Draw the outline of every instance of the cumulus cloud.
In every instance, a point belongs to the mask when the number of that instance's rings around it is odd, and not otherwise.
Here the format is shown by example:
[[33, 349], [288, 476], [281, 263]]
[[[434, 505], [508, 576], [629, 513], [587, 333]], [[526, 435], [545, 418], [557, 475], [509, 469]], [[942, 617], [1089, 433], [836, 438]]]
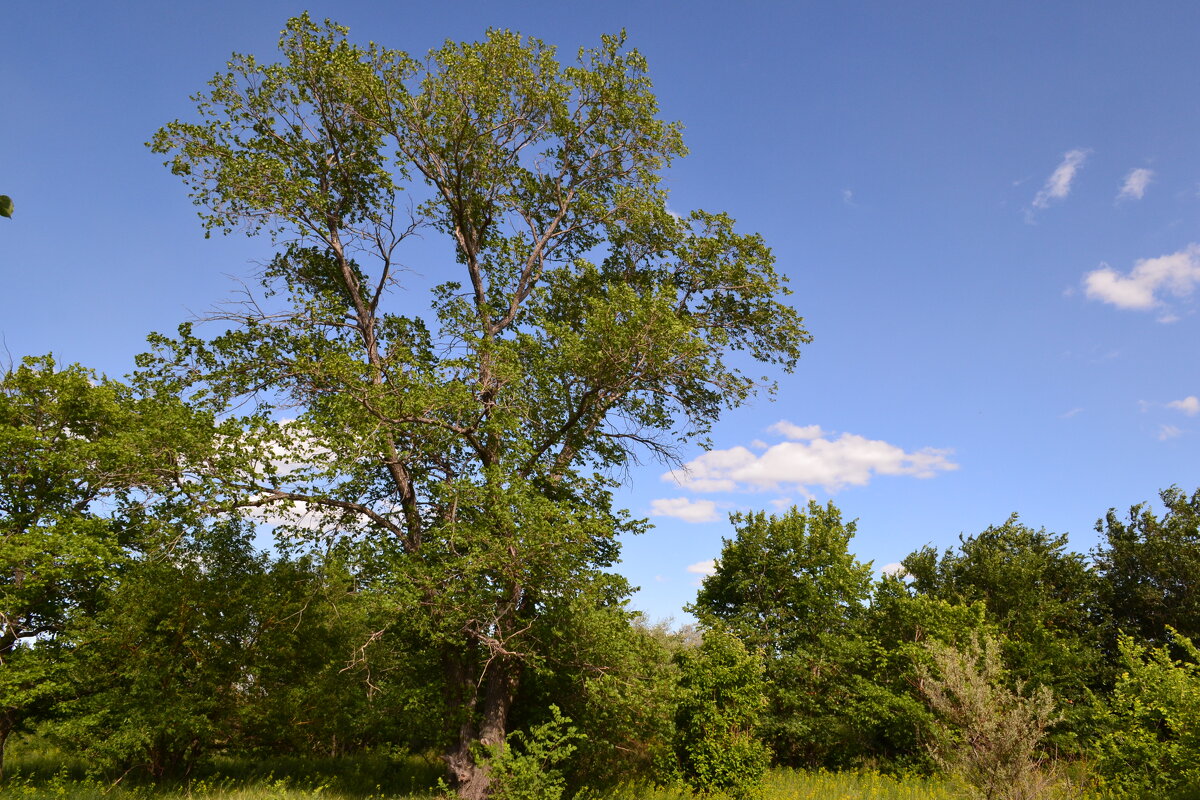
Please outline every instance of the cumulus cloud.
[[[1086, 297], [1111, 304], [1123, 309], [1142, 310], [1154, 309], [1162, 304], [1161, 293], [1169, 293], [1177, 297], [1188, 296], [1200, 281], [1200, 245], [1192, 244], [1182, 251], [1157, 257], [1138, 260], [1129, 274], [1121, 274], [1107, 265], [1084, 275]], [[1161, 321], [1171, 321], [1170, 315]]]
[[715, 521], [718, 517], [715, 502], [710, 500], [692, 500], [682, 497], [674, 498], [654, 499], [651, 504], [651, 515], [677, 518], [687, 522], [698, 523]]
[[690, 573], [706, 576], [714, 575], [716, 571], [715, 559], [698, 562], [690, 565], [685, 569]]
[[1084, 149], [1073, 149], [1064, 154], [1064, 158], [1035, 196], [1031, 206], [1035, 208], [1042, 209], [1047, 207], [1054, 201], [1065, 199], [1070, 193], [1072, 184], [1079, 170], [1087, 158], [1089, 151]]
[[902, 576], [906, 574], [906, 570], [902, 564], [898, 562], [893, 562], [885, 565], [880, 569], [880, 574], [891, 576]]
[[1200, 398], [1193, 395], [1180, 400], [1169, 402], [1168, 407], [1181, 411], [1189, 416], [1194, 416], [1200, 413]]
[[1129, 199], [1139, 200], [1143, 198], [1147, 187], [1152, 181], [1154, 174], [1152, 170], [1144, 168], [1132, 169], [1126, 177], [1123, 185], [1117, 197], [1118, 200]]
[[706, 452], [689, 462], [681, 469], [665, 473], [661, 478], [695, 491], [742, 491], [794, 489], [806, 494], [811, 486], [833, 492], [851, 486], [864, 486], [876, 475], [902, 475], [921, 478], [933, 477], [939, 472], [957, 469], [958, 465], [950, 460], [951, 451], [931, 448], [910, 452], [887, 442], [847, 433], [832, 439], [816, 426], [798, 426], [783, 420], [770, 428], [789, 439], [757, 454], [742, 446]]

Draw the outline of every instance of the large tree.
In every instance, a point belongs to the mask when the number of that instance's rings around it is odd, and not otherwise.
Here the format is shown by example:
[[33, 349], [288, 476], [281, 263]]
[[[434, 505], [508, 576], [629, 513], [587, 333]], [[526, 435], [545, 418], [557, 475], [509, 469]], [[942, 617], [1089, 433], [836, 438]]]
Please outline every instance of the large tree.
[[[440, 654], [450, 721], [446, 760], [460, 793], [473, 798], [487, 793], [487, 769], [474, 754], [504, 741], [524, 665], [538, 658], [538, 623], [571, 604], [618, 607], [628, 587], [602, 571], [617, 559], [617, 535], [642, 527], [611, 505], [612, 476], [643, 454], [672, 459], [681, 443], [701, 439], [722, 410], [743, 403], [767, 383], [744, 372], [755, 360], [791, 369], [808, 337], [760, 236], [738, 233], [730, 216], [697, 211], [681, 217], [668, 210], [660, 173], [685, 151], [677, 124], [661, 121], [642, 56], [611, 35], [564, 66], [543, 42], [493, 30], [480, 43], [448, 43], [420, 60], [380, 46], [351, 44], [344, 28], [303, 16], [287, 22], [276, 65], [237, 55], [197, 98], [198, 121], [169, 123], [151, 143], [190, 188], [208, 230], [269, 232], [277, 250], [260, 276], [264, 292], [223, 313], [225, 331], [203, 340], [185, 325], [177, 338], [156, 337], [157, 355], [141, 362], [152, 373], [220, 413], [253, 398], [240, 446], [261, 445], [265, 455], [219, 477], [231, 503], [304, 508], [311, 528], [366, 541], [383, 569], [377, 582], [400, 598], [399, 612]], [[397, 292], [406, 266], [439, 280], [428, 307]], [[408, 247], [418, 234], [446, 242], [442, 252]]]

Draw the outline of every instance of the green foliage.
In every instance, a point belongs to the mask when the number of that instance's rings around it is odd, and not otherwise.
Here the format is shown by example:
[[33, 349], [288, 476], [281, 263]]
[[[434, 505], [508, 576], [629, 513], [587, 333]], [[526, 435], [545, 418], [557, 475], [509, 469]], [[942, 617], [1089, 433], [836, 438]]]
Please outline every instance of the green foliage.
[[231, 734], [246, 680], [246, 652], [254, 646], [256, 595], [261, 590], [266, 561], [251, 548], [249, 530], [233, 521], [215, 524], [198, 536], [167, 550], [154, 551], [125, 569], [120, 580], [95, 613], [71, 626], [80, 658], [72, 675], [76, 690], [66, 704], [70, 714], [56, 726], [56, 734], [75, 745], [98, 771], [118, 774], [139, 767], [155, 778], [189, 773], [214, 745]]
[[125, 385], [97, 376], [77, 365], [60, 368], [49, 357], [29, 358], [0, 376], [0, 688], [0, 768], [6, 736], [31, 716], [42, 713], [61, 688], [69, 650], [57, 639], [70, 621], [91, 612], [110, 577], [127, 561], [131, 550], [157, 535], [148, 508], [163, 500], [163, 492], [181, 480], [181, 464], [203, 453], [212, 435], [209, 422], [170, 397], [139, 396]]
[[490, 798], [497, 800], [560, 800], [567, 783], [560, 770], [554, 768], [565, 761], [577, 748], [576, 742], [587, 738], [570, 724], [571, 720], [563, 715], [557, 706], [550, 705], [550, 720], [530, 727], [528, 731], [517, 730], [508, 735], [505, 745], [492, 748], [486, 760], [492, 779]]
[[852, 759], [856, 753], [846, 745], [863, 710], [857, 707], [872, 687], [856, 678], [857, 665], [868, 656], [861, 626], [871, 586], [871, 565], [858, 562], [847, 548], [856, 528], [853, 522], [843, 523], [838, 508], [810, 503], [806, 511], [794, 508], [780, 517], [760, 513], [734, 516], [735, 538], [726, 540], [714, 574], [705, 579], [692, 610], [703, 621], [725, 625], [751, 649], [764, 650], [769, 709], [762, 723], [762, 737], [772, 745], [777, 759], [785, 764], [814, 766]]
[[909, 768], [926, 772], [935, 766], [930, 760], [924, 744], [930, 737], [935, 719], [918, 689], [920, 669], [932, 669], [934, 665], [926, 644], [935, 641], [959, 647], [966, 646], [977, 637], [996, 636], [995, 626], [986, 622], [986, 609], [980, 601], [965, 606], [917, 593], [899, 576], [883, 576], [876, 585], [863, 629], [870, 651], [857, 674], [859, 700], [853, 708], [854, 725], [847, 733], [847, 741], [855, 743], [865, 759], [873, 759], [892, 768]]
[[[1169, 630], [1172, 643], [1151, 649], [1123, 635], [1118, 643], [1125, 672], [1119, 677], [1111, 697], [1107, 732], [1098, 743], [1098, 769], [1109, 792], [1118, 797], [1193, 797], [1200, 789], [1200, 652], [1188, 637]], [[1172, 645], [1180, 651], [1183, 657], [1177, 660], [1171, 654]]]
[[6, 195], [0, 195], [0, 216], [7, 218], [11, 218], [13, 214], [14, 206], [12, 199]]
[[997, 627], [1003, 656], [1015, 679], [1049, 688], [1070, 710], [1066, 724], [1056, 738], [1056, 745], [1065, 750], [1080, 749], [1075, 737], [1086, 733], [1088, 711], [1092, 703], [1092, 692], [1102, 684], [1106, 674], [1101, 647], [1103, 637], [1096, 626], [1094, 614], [1099, 604], [1098, 579], [1082, 555], [1067, 550], [1067, 536], [1023, 526], [1014, 515], [1001, 526], [994, 526], [975, 536], [961, 537], [958, 551], [947, 550], [940, 557], [931, 546], [908, 555], [902, 562], [915, 592], [957, 604], [982, 603], [986, 608], [988, 622]]
[[1159, 518], [1147, 505], [1137, 505], [1130, 509], [1127, 521], [1122, 521], [1111, 508], [1106, 517], [1097, 523], [1097, 531], [1104, 534], [1106, 545], [1099, 548], [1094, 555], [1104, 601], [1114, 627], [1153, 645], [1161, 645], [1172, 639], [1167, 632], [1168, 625], [1187, 638], [1200, 638], [1200, 589], [1195, 578], [1200, 572], [1200, 489], [1190, 497], [1176, 486], [1159, 493], [1167, 512]]
[[[673, 734], [677, 671], [662, 631], [653, 631], [625, 609], [583, 598], [540, 621], [536, 633], [545, 661], [526, 670], [521, 695], [522, 705], [536, 710], [556, 703], [586, 738], [578, 741], [576, 751], [563, 769], [572, 787], [597, 787], [653, 778], [655, 765], [670, 753]], [[533, 724], [538, 718], [528, 719], [518, 710], [513, 719], [514, 725]]]
[[676, 715], [675, 757], [679, 774], [684, 782], [701, 792], [722, 792], [741, 798], [757, 796], [761, 791], [763, 776], [769, 760], [769, 750], [757, 739], [755, 730], [765, 703], [762, 659], [748, 651], [740, 639], [718, 627], [706, 630], [699, 648], [678, 652], [680, 697]]
[[1026, 696], [1019, 682], [1016, 691], [1008, 687], [996, 639], [982, 638], [961, 649], [932, 640], [925, 645], [933, 663], [933, 669], [920, 668], [921, 689], [941, 721], [930, 744], [931, 754], [949, 774], [961, 780], [973, 795], [984, 800], [1037, 800], [1052, 791], [1054, 780], [1045, 768], [1039, 748], [1047, 728], [1058, 722], [1052, 692], [1042, 685]]

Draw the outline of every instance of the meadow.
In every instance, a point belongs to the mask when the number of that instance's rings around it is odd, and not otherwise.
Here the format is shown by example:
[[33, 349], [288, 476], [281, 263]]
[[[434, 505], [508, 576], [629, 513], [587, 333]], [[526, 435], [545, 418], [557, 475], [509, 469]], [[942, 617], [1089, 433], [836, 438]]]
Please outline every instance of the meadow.
[[[275, 757], [262, 760], [218, 759], [201, 774], [186, 782], [147, 784], [131, 779], [99, 779], [88, 775], [87, 764], [41, 741], [22, 739], [12, 744], [0, 797], [11, 800], [181, 800], [200, 797], [209, 800], [299, 800], [306, 797], [327, 800], [389, 800], [393, 798], [432, 799], [444, 796], [436, 784], [444, 769], [437, 758], [379, 753], [329, 759]], [[899, 777], [868, 771], [839, 773], [775, 768], [767, 773], [762, 800], [955, 800], [965, 796], [943, 781], [915, 776]], [[575, 796], [583, 800], [686, 800], [700, 796], [685, 788], [668, 788], [649, 785], [629, 785], [604, 791], [584, 790]]]

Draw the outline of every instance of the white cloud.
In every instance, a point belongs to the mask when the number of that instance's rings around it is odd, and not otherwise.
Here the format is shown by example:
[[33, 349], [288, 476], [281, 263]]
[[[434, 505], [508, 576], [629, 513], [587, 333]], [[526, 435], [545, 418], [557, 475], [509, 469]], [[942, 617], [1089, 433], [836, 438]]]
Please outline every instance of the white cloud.
[[1042, 188], [1035, 196], [1031, 206], [1041, 209], [1048, 207], [1052, 201], [1065, 199], [1069, 194], [1074, 180], [1078, 171], [1082, 166], [1090, 151], [1083, 149], [1072, 149], [1065, 154], [1063, 160], [1050, 176]]
[[1193, 395], [1180, 400], [1169, 402], [1167, 406], [1181, 411], [1189, 416], [1194, 416], [1200, 413], [1200, 398]]
[[1160, 427], [1157, 437], [1160, 441], [1164, 441], [1178, 437], [1184, 432], [1181, 429], [1175, 426], [1163, 424]]
[[710, 500], [692, 500], [682, 497], [674, 498], [654, 499], [651, 504], [651, 515], [677, 518], [687, 522], [698, 523], [715, 521], [718, 517], [715, 502]]
[[853, 207], [857, 205], [854, 201], [854, 195], [852, 190], [848, 188], [841, 191], [843, 203]]
[[906, 571], [902, 564], [898, 562], [893, 562], [885, 565], [880, 569], [880, 574], [891, 576], [902, 576], [906, 574]]
[[788, 421], [784, 420], [770, 426], [768, 430], [781, 435], [790, 440], [811, 440], [823, 437], [825, 433], [819, 425], [798, 426]]
[[1069, 419], [1081, 413], [1084, 409], [1080, 407], [1076, 407], [1060, 415], [1060, 419]]
[[715, 559], [708, 560], [699, 562], [689, 565], [686, 569], [689, 573], [707, 576], [715, 575], [716, 571]]
[[934, 477], [938, 472], [958, 469], [958, 465], [950, 460], [951, 451], [931, 448], [910, 452], [887, 442], [847, 433], [835, 439], [825, 437], [816, 426], [800, 427], [784, 421], [772, 426], [772, 430], [789, 435], [793, 440], [777, 444], [758, 455], [742, 446], [703, 453], [680, 469], [665, 473], [661, 478], [695, 491], [749, 491], [794, 488], [806, 494], [808, 487], [820, 487], [829, 493], [848, 487], [866, 485], [874, 475], [902, 475], [921, 478]]
[[[1146, 310], [1153, 309], [1161, 304], [1160, 293], [1167, 292], [1178, 297], [1188, 296], [1200, 281], [1200, 245], [1191, 244], [1186, 249], [1159, 257], [1139, 260], [1128, 275], [1123, 275], [1107, 265], [1086, 274], [1084, 280], [1086, 296], [1090, 299], [1097, 299], [1123, 309]], [[1170, 314], [1160, 321], [1171, 321]]]
[[1143, 198], [1147, 187], [1152, 181], [1154, 174], [1152, 170], [1143, 168], [1132, 169], [1126, 177], [1123, 185], [1117, 197], [1118, 200], [1127, 199], [1139, 200]]

